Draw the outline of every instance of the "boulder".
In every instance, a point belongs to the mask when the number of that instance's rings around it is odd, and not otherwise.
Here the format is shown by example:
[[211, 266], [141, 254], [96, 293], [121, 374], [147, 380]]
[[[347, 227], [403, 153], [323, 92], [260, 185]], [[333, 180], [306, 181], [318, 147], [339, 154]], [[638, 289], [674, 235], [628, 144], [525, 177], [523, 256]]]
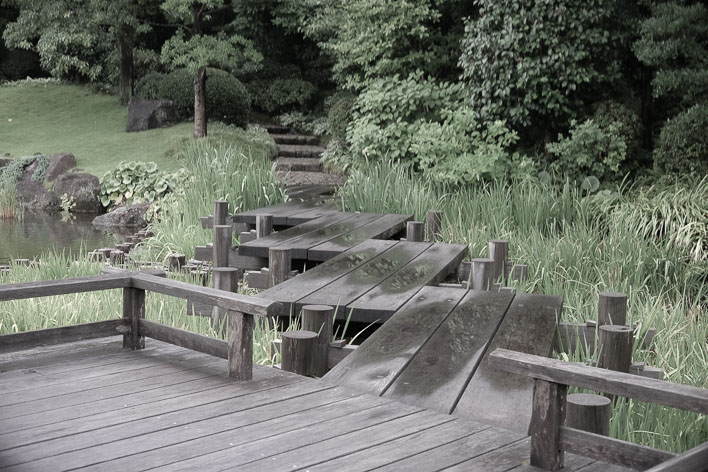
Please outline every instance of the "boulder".
[[60, 210], [60, 200], [56, 193], [50, 191], [40, 182], [36, 181], [31, 178], [31, 174], [25, 174], [21, 180], [16, 184], [16, 195], [19, 202], [25, 209], [53, 212]]
[[93, 221], [93, 225], [104, 227], [128, 227], [132, 228], [145, 227], [147, 224], [145, 217], [146, 212], [150, 206], [149, 202], [118, 207], [110, 212], [96, 217]]
[[129, 102], [127, 132], [141, 131], [168, 126], [178, 120], [178, 115], [175, 107], [172, 101], [168, 100], [154, 100], [134, 99]]
[[49, 182], [53, 181], [62, 174], [63, 174], [76, 167], [76, 160], [74, 155], [70, 153], [61, 153], [48, 156], [49, 164], [45, 172], [44, 178]]
[[61, 174], [54, 183], [54, 193], [60, 198], [65, 194], [73, 199], [75, 205], [71, 211], [75, 213], [101, 213], [103, 209], [100, 200], [100, 183], [98, 178], [92, 174], [76, 172]]

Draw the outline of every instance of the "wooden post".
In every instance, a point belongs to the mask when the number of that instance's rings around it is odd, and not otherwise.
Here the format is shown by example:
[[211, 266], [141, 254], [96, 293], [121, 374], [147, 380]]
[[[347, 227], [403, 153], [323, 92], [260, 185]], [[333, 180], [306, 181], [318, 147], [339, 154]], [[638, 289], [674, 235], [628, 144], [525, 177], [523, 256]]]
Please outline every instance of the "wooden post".
[[169, 270], [174, 271], [179, 271], [186, 263], [186, 256], [182, 254], [175, 253], [171, 253], [167, 255], [167, 265]]
[[624, 293], [610, 292], [602, 292], [599, 294], [598, 313], [598, 324], [599, 326], [607, 324], [612, 325], [626, 325], [627, 305], [627, 297]]
[[318, 337], [311, 364], [311, 375], [319, 377], [323, 376], [328, 371], [328, 359], [329, 347], [332, 336], [333, 328], [333, 320], [334, 310], [332, 307], [324, 305], [307, 305], [302, 308], [302, 330], [311, 331], [317, 333]]
[[500, 278], [503, 276], [505, 263], [508, 255], [508, 240], [493, 240], [488, 242], [488, 246], [489, 258], [493, 260], [493, 264], [491, 276], [492, 282], [499, 282]]
[[491, 277], [494, 261], [491, 259], [481, 258], [472, 259], [471, 276], [471, 288], [475, 290], [489, 290], [491, 283]]
[[281, 366], [282, 370], [296, 373], [302, 375], [311, 375], [311, 361], [317, 348], [318, 338], [318, 334], [311, 331], [300, 330], [296, 331], [287, 331], [282, 334], [281, 357]]
[[529, 434], [531, 438], [531, 444], [530, 465], [551, 471], [560, 470], [564, 464], [564, 454], [560, 442], [561, 437], [560, 426], [564, 423], [567, 386], [542, 380], [536, 378], [534, 389], [532, 411], [532, 416], [529, 428]]
[[[240, 269], [228, 267], [214, 267], [212, 270], [214, 288], [230, 292], [237, 292], [238, 288], [238, 283], [241, 273]], [[218, 307], [214, 307], [212, 311], [212, 325], [220, 329], [222, 326], [224, 318], [228, 315], [227, 311]]]
[[273, 215], [256, 215], [256, 238], [261, 238], [267, 236], [271, 234], [273, 229]]
[[122, 250], [116, 249], [117, 250], [112, 250], [110, 254], [110, 263], [113, 265], [121, 265], [125, 263], [125, 254]]
[[406, 228], [406, 241], [417, 242], [422, 242], [424, 238], [424, 224], [419, 221], [408, 221]]
[[232, 225], [214, 225], [214, 234], [213, 257], [212, 261], [213, 263], [213, 267], [227, 267], [229, 264], [229, 254], [231, 249], [232, 237]]
[[228, 325], [230, 333], [228, 348], [228, 375], [237, 380], [252, 380], [253, 353], [253, 334], [255, 322], [253, 315], [234, 311], [228, 311]]
[[272, 287], [285, 281], [289, 277], [291, 269], [291, 253], [289, 249], [269, 248], [269, 286]]
[[228, 212], [228, 202], [224, 200], [215, 200], [214, 205], [213, 226], [221, 225], [225, 225], [227, 220]]
[[629, 373], [631, 361], [633, 342], [633, 330], [630, 326], [610, 325], [604, 325], [599, 327], [599, 348], [598, 367], [622, 372]]
[[509, 276], [509, 280], [520, 282], [526, 282], [528, 279], [528, 265], [524, 264], [514, 264], [511, 269]]
[[567, 395], [566, 414], [565, 425], [569, 427], [602, 435], [608, 436], [609, 432], [611, 411], [611, 400], [605, 396], [595, 394], [577, 393]]
[[123, 347], [133, 350], [143, 349], [145, 345], [144, 337], [139, 335], [139, 320], [145, 318], [145, 290], [129, 287], [123, 289], [123, 318], [130, 328], [130, 332], [123, 335]]
[[440, 237], [442, 217], [442, 212], [432, 210], [427, 212], [425, 219], [426, 240], [432, 242], [436, 241]]

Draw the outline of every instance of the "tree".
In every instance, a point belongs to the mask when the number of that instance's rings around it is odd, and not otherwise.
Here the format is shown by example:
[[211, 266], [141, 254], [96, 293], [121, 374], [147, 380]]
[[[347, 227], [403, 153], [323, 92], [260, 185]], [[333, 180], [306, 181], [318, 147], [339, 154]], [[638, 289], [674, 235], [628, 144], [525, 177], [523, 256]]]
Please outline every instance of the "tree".
[[187, 68], [194, 76], [194, 137], [203, 137], [207, 136], [207, 115], [206, 104], [207, 66], [233, 71], [249, 72], [257, 70], [263, 58], [250, 41], [237, 34], [227, 34], [228, 24], [224, 25], [223, 17], [231, 7], [225, 5], [224, 0], [204, 0], [197, 2], [190, 0], [165, 0], [162, 5], [162, 9], [168, 16], [179, 23], [180, 28], [173, 37], [167, 40], [163, 46], [161, 54], [162, 61], [172, 69]]

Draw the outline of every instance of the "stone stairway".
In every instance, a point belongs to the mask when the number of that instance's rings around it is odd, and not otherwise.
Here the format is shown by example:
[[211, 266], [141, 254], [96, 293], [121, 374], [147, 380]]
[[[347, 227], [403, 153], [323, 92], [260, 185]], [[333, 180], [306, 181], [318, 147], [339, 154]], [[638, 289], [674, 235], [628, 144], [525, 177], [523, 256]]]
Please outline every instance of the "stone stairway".
[[285, 187], [290, 197], [306, 198], [310, 196], [329, 194], [333, 193], [336, 188], [344, 183], [344, 179], [341, 175], [325, 172], [320, 158], [325, 149], [319, 143], [319, 139], [315, 136], [292, 133], [289, 128], [279, 125], [265, 125], [266, 129], [277, 144], [278, 153], [275, 165], [275, 176]]

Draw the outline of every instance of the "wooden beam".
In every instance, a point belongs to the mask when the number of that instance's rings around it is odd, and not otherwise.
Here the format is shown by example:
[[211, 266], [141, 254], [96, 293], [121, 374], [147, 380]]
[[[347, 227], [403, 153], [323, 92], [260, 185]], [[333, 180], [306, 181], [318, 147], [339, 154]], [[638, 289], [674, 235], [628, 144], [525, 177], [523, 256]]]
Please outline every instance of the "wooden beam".
[[534, 389], [531, 422], [529, 428], [529, 434], [531, 438], [530, 464], [546, 470], [555, 471], [562, 469], [564, 465], [564, 455], [560, 440], [560, 428], [564, 421], [567, 386], [543, 380], [536, 379]]
[[182, 347], [217, 357], [227, 359], [228, 346], [226, 341], [217, 339], [172, 327], [159, 323], [142, 319], [139, 323], [139, 331], [141, 336], [145, 336]]
[[145, 290], [137, 288], [129, 287], [123, 289], [123, 319], [126, 325], [130, 326], [130, 331], [123, 336], [123, 347], [134, 350], [143, 349], [145, 345], [144, 336], [140, 335], [140, 322], [145, 316]]
[[636, 444], [585, 431], [567, 427], [560, 427], [561, 446], [564, 450], [601, 461], [624, 466], [642, 471], [673, 458], [674, 454], [649, 447]]
[[253, 353], [253, 333], [255, 324], [255, 320], [253, 316], [245, 313], [230, 311], [228, 320], [230, 333], [230, 339], [228, 343], [228, 375], [237, 380], [252, 380]]
[[13, 334], [9, 334], [0, 336], [0, 352], [7, 352], [32, 348], [44, 345], [51, 345], [119, 335], [117, 328], [124, 325], [124, 321], [120, 319], [109, 320], [62, 327], [23, 332]]
[[51, 296], [59, 295], [131, 287], [131, 273], [106, 274], [105, 275], [56, 280], [39, 281], [26, 283], [10, 284], [0, 286], [0, 301]]
[[188, 298], [193, 301], [219, 307], [228, 310], [237, 311], [258, 316], [270, 316], [278, 303], [260, 298], [227, 292], [211, 288], [198, 286], [179, 281], [161, 278], [145, 274], [132, 273], [133, 287], [186, 299]]
[[672, 407], [708, 415], [708, 389], [679, 384], [598, 368], [576, 363], [569, 363], [554, 359], [502, 349], [498, 349], [490, 354], [490, 360], [493, 366], [501, 370], [565, 385], [587, 388], [591, 390], [628, 397], [638, 400]]
[[677, 456], [644, 472], [708, 472], [708, 441]]

